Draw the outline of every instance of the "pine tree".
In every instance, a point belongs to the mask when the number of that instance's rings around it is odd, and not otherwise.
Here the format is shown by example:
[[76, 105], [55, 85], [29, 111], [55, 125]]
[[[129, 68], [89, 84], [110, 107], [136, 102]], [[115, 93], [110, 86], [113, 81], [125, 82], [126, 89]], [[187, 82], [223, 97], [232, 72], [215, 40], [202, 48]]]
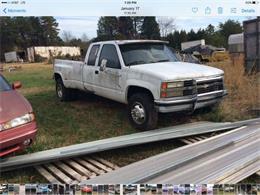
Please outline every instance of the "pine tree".
[[117, 34], [118, 34], [118, 21], [117, 17], [101, 17], [98, 22], [98, 28], [97, 33], [99, 40], [113, 40], [115, 39]]
[[118, 20], [118, 32], [122, 37], [124, 39], [133, 39], [134, 35], [134, 31], [135, 31], [133, 24], [133, 19], [130, 17], [119, 17]]
[[160, 39], [160, 31], [159, 26], [157, 22], [155, 17], [145, 17], [141, 28], [141, 34], [142, 38], [149, 39]]
[[55, 18], [53, 17], [41, 17], [40, 19], [41, 27], [43, 31], [43, 42], [45, 46], [56, 45], [60, 44], [62, 41], [60, 37], [58, 35], [59, 31], [58, 27], [58, 23], [57, 23]]

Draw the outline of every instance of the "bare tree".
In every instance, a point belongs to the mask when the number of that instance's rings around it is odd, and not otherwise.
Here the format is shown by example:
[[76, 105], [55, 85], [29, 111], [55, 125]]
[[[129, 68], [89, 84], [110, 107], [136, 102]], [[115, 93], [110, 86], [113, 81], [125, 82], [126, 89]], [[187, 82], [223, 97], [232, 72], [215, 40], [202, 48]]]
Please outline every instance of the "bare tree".
[[83, 33], [81, 37], [82, 42], [88, 42], [89, 40], [88, 36], [85, 34], [87, 33]]
[[166, 37], [167, 35], [175, 30], [176, 30], [175, 19], [170, 17], [160, 17], [158, 18], [158, 22], [160, 29], [161, 35], [162, 37]]
[[61, 36], [64, 42], [68, 43], [69, 42], [73, 39], [76, 38], [72, 35], [71, 31], [63, 31]]

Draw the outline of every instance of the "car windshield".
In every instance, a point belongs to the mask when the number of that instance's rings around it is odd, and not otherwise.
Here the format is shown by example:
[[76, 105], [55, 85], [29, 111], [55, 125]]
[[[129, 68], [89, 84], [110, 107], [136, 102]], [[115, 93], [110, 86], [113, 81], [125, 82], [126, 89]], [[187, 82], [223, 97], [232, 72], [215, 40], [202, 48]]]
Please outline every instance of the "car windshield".
[[121, 45], [119, 46], [121, 51], [124, 62], [126, 66], [154, 63], [161, 62], [174, 62], [179, 61], [177, 57], [174, 52], [164, 44], [160, 43], [135, 43], [133, 44], [127, 44]]
[[6, 80], [1, 74], [0, 77], [0, 92], [12, 90], [11, 86], [9, 84]]

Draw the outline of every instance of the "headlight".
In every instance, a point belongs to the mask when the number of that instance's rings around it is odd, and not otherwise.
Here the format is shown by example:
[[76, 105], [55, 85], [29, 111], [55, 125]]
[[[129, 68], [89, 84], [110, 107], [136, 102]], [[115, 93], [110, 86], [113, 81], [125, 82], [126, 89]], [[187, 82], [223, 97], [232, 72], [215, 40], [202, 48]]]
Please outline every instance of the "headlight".
[[171, 88], [175, 88], [184, 87], [184, 82], [183, 81], [180, 81], [176, 82], [163, 82], [161, 86], [161, 89], [165, 90]]
[[[161, 87], [161, 98], [179, 97], [185, 95], [187, 91], [188, 90], [192, 90], [188, 88], [193, 86], [193, 81], [189, 81], [190, 83], [191, 84], [187, 83], [188, 81], [177, 81], [175, 82], [162, 82]], [[187, 85], [186, 87], [184, 86]], [[186, 82], [186, 84], [184, 83]]]
[[172, 82], [168, 83], [168, 87], [167, 85], [168, 88], [173, 88], [184, 87], [184, 82], [180, 81], [182, 82]]
[[35, 120], [35, 115], [33, 113], [29, 113], [27, 114], [26, 114], [20, 117], [18, 117], [7, 122], [0, 124], [0, 131], [9, 129], [25, 124], [31, 122]]

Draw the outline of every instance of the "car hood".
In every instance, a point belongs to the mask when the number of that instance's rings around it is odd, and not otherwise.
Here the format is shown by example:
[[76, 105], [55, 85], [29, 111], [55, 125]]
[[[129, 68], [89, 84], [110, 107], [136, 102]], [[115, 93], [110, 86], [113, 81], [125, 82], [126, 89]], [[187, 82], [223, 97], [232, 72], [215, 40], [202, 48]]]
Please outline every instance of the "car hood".
[[161, 63], [155, 63], [139, 65], [131, 66], [131, 69], [133, 69], [139, 72], [144, 73], [148, 73], [152, 75], [156, 76], [162, 79], [163, 80], [168, 80], [198, 78], [209, 77], [218, 75], [222, 75], [224, 73], [222, 70], [215, 68], [209, 66], [191, 63], [181, 62], [165, 62]]
[[8, 91], [0, 92], [0, 123], [6, 122], [15, 118], [18, 117], [22, 116], [27, 113], [32, 112], [32, 108], [28, 101], [21, 95], [18, 92], [14, 90], [12, 90]]

